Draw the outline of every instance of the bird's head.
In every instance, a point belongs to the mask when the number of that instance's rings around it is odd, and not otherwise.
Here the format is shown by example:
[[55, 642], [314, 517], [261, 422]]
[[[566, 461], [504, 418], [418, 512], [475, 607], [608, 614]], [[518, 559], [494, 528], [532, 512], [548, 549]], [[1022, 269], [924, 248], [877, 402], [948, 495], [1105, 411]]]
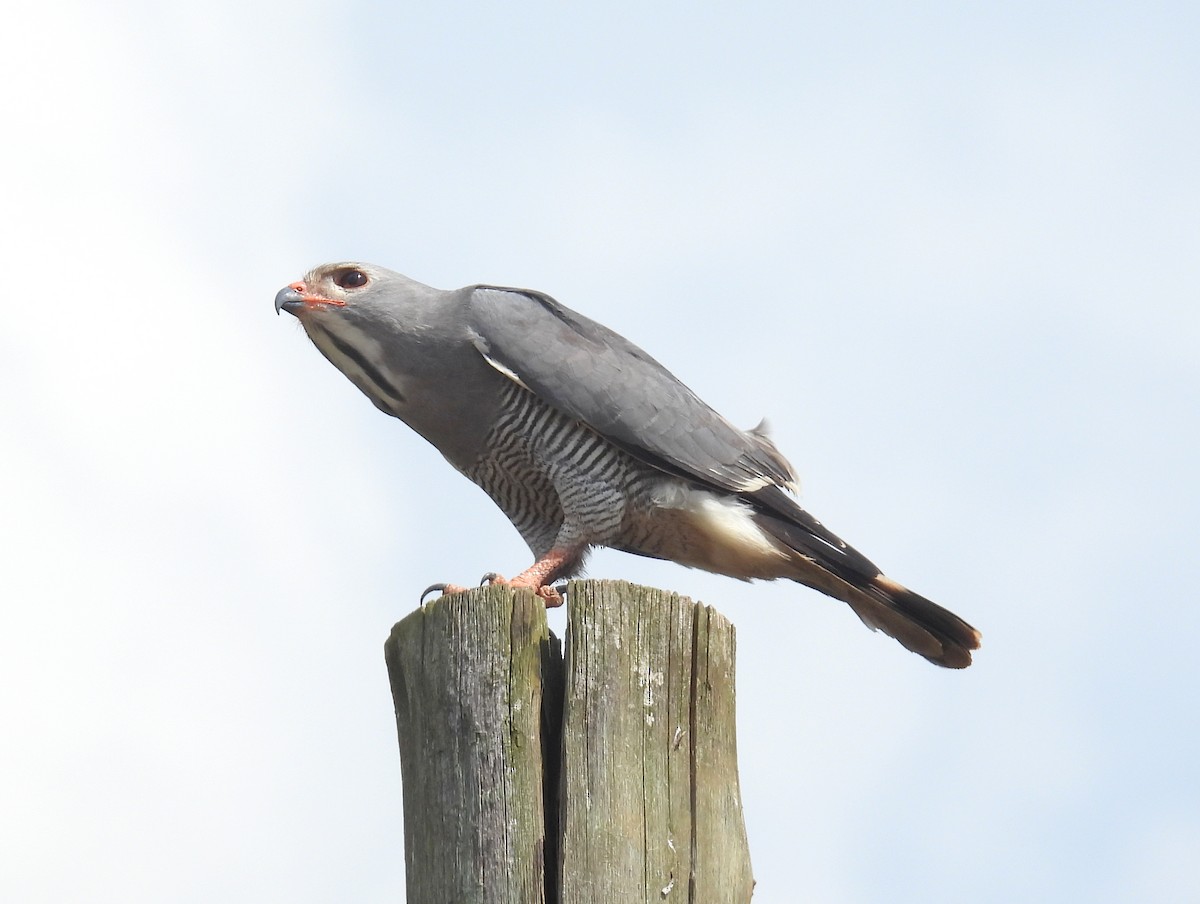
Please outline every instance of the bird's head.
[[278, 292], [275, 299], [276, 312], [285, 311], [303, 320], [313, 312], [333, 310], [357, 305], [378, 292], [378, 282], [386, 282], [386, 277], [393, 275], [370, 265], [352, 262], [321, 265], [312, 270], [302, 279], [290, 284]]
[[384, 268], [355, 261], [320, 265], [276, 294], [275, 309], [295, 316], [316, 348], [385, 412], [403, 417], [412, 415], [404, 406], [411, 387], [419, 383], [446, 379], [446, 368], [462, 368], [463, 357], [451, 353], [472, 341], [460, 307], [468, 295], [435, 289]]
[[[417, 282], [385, 268], [361, 262], [342, 262], [321, 265], [279, 291], [275, 299], [276, 312], [286, 311], [297, 318], [311, 338], [325, 351], [325, 347], [318, 338], [321, 333], [333, 331], [342, 334], [342, 340], [358, 347], [363, 341], [398, 341], [404, 335], [414, 336], [456, 327], [454, 312], [446, 309], [447, 293]], [[362, 336], [349, 334], [356, 329], [363, 332]]]

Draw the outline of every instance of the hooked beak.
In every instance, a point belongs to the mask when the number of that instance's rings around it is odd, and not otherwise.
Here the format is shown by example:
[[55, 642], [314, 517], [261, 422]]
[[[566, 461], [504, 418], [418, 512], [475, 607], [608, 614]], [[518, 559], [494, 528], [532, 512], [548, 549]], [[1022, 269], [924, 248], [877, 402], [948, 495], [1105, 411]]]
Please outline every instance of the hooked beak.
[[344, 306], [346, 302], [309, 293], [304, 283], [299, 281], [291, 284], [279, 291], [275, 298], [275, 308], [278, 315], [283, 309], [297, 317], [303, 312], [323, 305], [336, 306]]

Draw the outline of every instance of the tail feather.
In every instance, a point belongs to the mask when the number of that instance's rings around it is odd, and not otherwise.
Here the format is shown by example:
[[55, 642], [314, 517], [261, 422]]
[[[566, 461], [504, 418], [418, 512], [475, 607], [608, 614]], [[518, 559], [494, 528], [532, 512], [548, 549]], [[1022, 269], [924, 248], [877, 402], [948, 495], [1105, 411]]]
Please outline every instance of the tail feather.
[[866, 625], [883, 631], [913, 652], [940, 666], [959, 669], [968, 667], [972, 662], [971, 651], [980, 648], [981, 635], [977, 630], [953, 613], [880, 574], [862, 588], [846, 585], [849, 592], [844, 599]]
[[[817, 523], [818, 533], [804, 520], [779, 517], [773, 513], [759, 511], [754, 518], [767, 532], [796, 553], [793, 579], [847, 603], [868, 627], [883, 631], [911, 651], [940, 666], [961, 669], [972, 664], [971, 652], [980, 646], [981, 634], [961, 618], [885, 576], [875, 565]], [[809, 521], [813, 519], [796, 506]]]

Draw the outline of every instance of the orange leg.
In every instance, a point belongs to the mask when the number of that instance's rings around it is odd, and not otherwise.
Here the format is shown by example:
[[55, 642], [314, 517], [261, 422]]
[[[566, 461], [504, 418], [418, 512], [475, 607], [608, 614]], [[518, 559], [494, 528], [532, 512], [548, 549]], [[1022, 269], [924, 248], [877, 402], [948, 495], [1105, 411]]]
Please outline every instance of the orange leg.
[[545, 601], [547, 609], [563, 605], [562, 596], [550, 585], [579, 558], [578, 550], [553, 549], [524, 571], [511, 580], [507, 580], [496, 574], [487, 575], [487, 579], [492, 583], [506, 584], [510, 586], [529, 589]]
[[[482, 580], [486, 583], [507, 585], [518, 588], [530, 589], [545, 602], [547, 609], [563, 605], [563, 597], [550, 585], [560, 576], [571, 569], [571, 566], [579, 560], [580, 550], [554, 549], [539, 559], [531, 566], [514, 578], [509, 580], [494, 572], [487, 573]], [[466, 592], [468, 588], [453, 584], [434, 584], [425, 590], [421, 596], [422, 601], [430, 592], [439, 591], [444, 595]]]

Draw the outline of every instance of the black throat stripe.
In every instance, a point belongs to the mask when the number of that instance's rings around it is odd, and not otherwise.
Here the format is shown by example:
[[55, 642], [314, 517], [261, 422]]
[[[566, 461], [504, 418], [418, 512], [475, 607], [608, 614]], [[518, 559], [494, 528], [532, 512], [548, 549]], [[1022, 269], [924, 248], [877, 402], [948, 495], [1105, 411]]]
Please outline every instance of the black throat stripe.
[[405, 403], [405, 398], [375, 366], [355, 348], [330, 330], [320, 326], [320, 330], [336, 350], [359, 367], [362, 372], [374, 385], [382, 398], [401, 404]]

